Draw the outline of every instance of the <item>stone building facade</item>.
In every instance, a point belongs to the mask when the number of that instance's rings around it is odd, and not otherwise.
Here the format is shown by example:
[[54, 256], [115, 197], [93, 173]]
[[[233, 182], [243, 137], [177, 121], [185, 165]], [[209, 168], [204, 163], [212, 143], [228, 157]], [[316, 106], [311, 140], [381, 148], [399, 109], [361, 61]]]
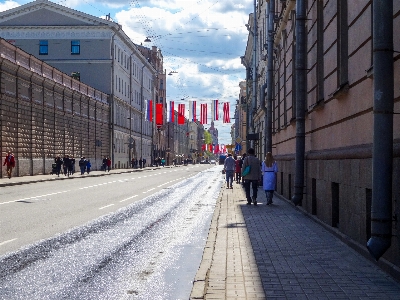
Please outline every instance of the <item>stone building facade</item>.
[[[305, 138], [304, 183], [303, 198], [300, 206], [306, 211], [352, 241], [360, 251], [364, 251], [367, 242], [371, 236], [372, 175], [374, 106], [373, 25], [373, 13], [372, 1], [331, 1], [309, 0], [303, 2], [306, 6], [305, 30], [306, 34], [306, 73]], [[265, 142], [266, 132], [263, 99], [267, 105], [268, 96], [272, 98], [272, 151], [279, 165], [276, 192], [290, 200], [294, 194], [296, 143], [296, 63], [296, 1], [259, 0], [257, 7], [257, 29], [258, 33], [257, 58], [257, 69], [253, 70], [251, 64], [253, 43], [250, 32], [245, 58], [250, 72], [257, 74], [256, 111], [253, 118], [256, 130], [262, 137], [260, 143]], [[392, 202], [393, 212], [391, 245], [382, 258], [400, 268], [400, 226], [398, 222], [400, 211], [400, 120], [398, 113], [400, 109], [400, 72], [399, 54], [393, 52], [394, 83], [393, 146], [393, 185]], [[394, 38], [394, 50], [400, 49], [399, 31], [400, 15], [400, 2], [393, 1]], [[272, 95], [268, 95], [267, 82], [267, 61], [270, 55], [273, 59]], [[273, 3], [275, 10], [273, 16], [273, 29], [267, 27], [269, 21], [268, 10]], [[268, 54], [268, 28], [273, 38], [273, 51]], [[265, 151], [262, 146], [255, 149], [261, 159]]]
[[[108, 95], [76, 80], [29, 54], [1, 39], [0, 44], [0, 147], [0, 158], [2, 162], [8, 151], [13, 152], [16, 158], [16, 167], [13, 175], [18, 176], [42, 174], [47, 174], [51, 172], [55, 156], [62, 156], [69, 155], [79, 160], [79, 157], [84, 156], [91, 161], [93, 169], [100, 169], [102, 158], [109, 155], [109, 142], [110, 137], [109, 120], [110, 109]], [[4, 167], [0, 177], [6, 177]]]

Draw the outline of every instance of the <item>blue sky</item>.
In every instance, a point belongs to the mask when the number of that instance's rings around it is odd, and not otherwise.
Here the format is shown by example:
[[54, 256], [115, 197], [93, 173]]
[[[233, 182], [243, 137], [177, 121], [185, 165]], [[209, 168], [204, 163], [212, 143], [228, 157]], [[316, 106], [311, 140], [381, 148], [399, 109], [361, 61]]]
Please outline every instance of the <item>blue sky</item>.
[[[119, 0], [64, 0], [53, 2], [99, 17], [110, 14], [112, 20], [120, 24], [125, 33], [129, 36], [134, 43], [141, 44], [150, 47], [154, 45], [161, 49], [164, 57], [164, 67], [167, 73], [171, 71], [177, 72], [171, 76], [167, 76], [167, 101], [184, 102], [180, 99], [185, 99], [188, 109], [188, 100], [195, 100], [199, 103], [207, 103], [211, 104], [211, 100], [217, 99], [221, 102], [230, 102], [230, 113], [233, 118], [236, 100], [239, 96], [239, 82], [245, 79], [245, 70], [240, 62], [240, 58], [245, 52], [248, 35], [245, 25], [248, 21], [248, 16], [253, 10], [253, 0], [224, 0], [220, 1], [212, 0], [135, 0], [131, 1]], [[219, 142], [223, 144], [230, 144], [230, 128], [232, 124], [223, 124], [221, 120], [214, 123], [219, 132]], [[26, 0], [0, 1], [0, 12], [30, 2]], [[143, 43], [147, 36], [151, 38], [151, 43]], [[222, 116], [222, 105], [219, 112]]]

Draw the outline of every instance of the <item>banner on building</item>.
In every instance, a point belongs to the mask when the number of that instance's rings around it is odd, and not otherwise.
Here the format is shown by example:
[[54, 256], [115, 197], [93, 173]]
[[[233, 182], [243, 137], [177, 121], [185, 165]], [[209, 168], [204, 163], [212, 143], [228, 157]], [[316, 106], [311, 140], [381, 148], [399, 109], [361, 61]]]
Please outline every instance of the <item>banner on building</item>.
[[146, 120], [152, 122], [153, 120], [153, 101], [151, 100], [147, 100], [146, 105]]
[[156, 116], [155, 116], [157, 128], [161, 127], [163, 124], [163, 104], [161, 103], [157, 103], [156, 106]]

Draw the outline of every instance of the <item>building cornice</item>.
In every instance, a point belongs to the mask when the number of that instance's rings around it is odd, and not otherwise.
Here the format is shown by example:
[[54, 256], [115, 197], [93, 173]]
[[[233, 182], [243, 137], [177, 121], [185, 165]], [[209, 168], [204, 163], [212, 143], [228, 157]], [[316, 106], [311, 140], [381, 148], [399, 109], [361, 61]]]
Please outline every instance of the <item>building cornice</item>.
[[107, 25], [101, 27], [85, 26], [72, 26], [74, 27], [61, 26], [1, 26], [0, 31], [2, 38], [7, 40], [18, 39], [45, 39], [49, 40], [54, 39], [111, 39], [113, 32]]

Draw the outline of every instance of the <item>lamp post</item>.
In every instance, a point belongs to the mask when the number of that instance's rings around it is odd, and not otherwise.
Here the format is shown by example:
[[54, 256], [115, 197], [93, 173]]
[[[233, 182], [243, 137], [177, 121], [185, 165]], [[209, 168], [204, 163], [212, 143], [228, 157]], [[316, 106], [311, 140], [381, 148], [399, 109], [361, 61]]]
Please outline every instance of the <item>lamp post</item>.
[[143, 72], [145, 65], [146, 64], [144, 64], [141, 69], [141, 96], [140, 94], [141, 100], [140, 98], [141, 104], [140, 102], [141, 110], [141, 122], [140, 129], [141, 127], [140, 134], [140, 158], [142, 161], [141, 165], [140, 163], [141, 169], [143, 165], [143, 120], [144, 116], [143, 111]]

